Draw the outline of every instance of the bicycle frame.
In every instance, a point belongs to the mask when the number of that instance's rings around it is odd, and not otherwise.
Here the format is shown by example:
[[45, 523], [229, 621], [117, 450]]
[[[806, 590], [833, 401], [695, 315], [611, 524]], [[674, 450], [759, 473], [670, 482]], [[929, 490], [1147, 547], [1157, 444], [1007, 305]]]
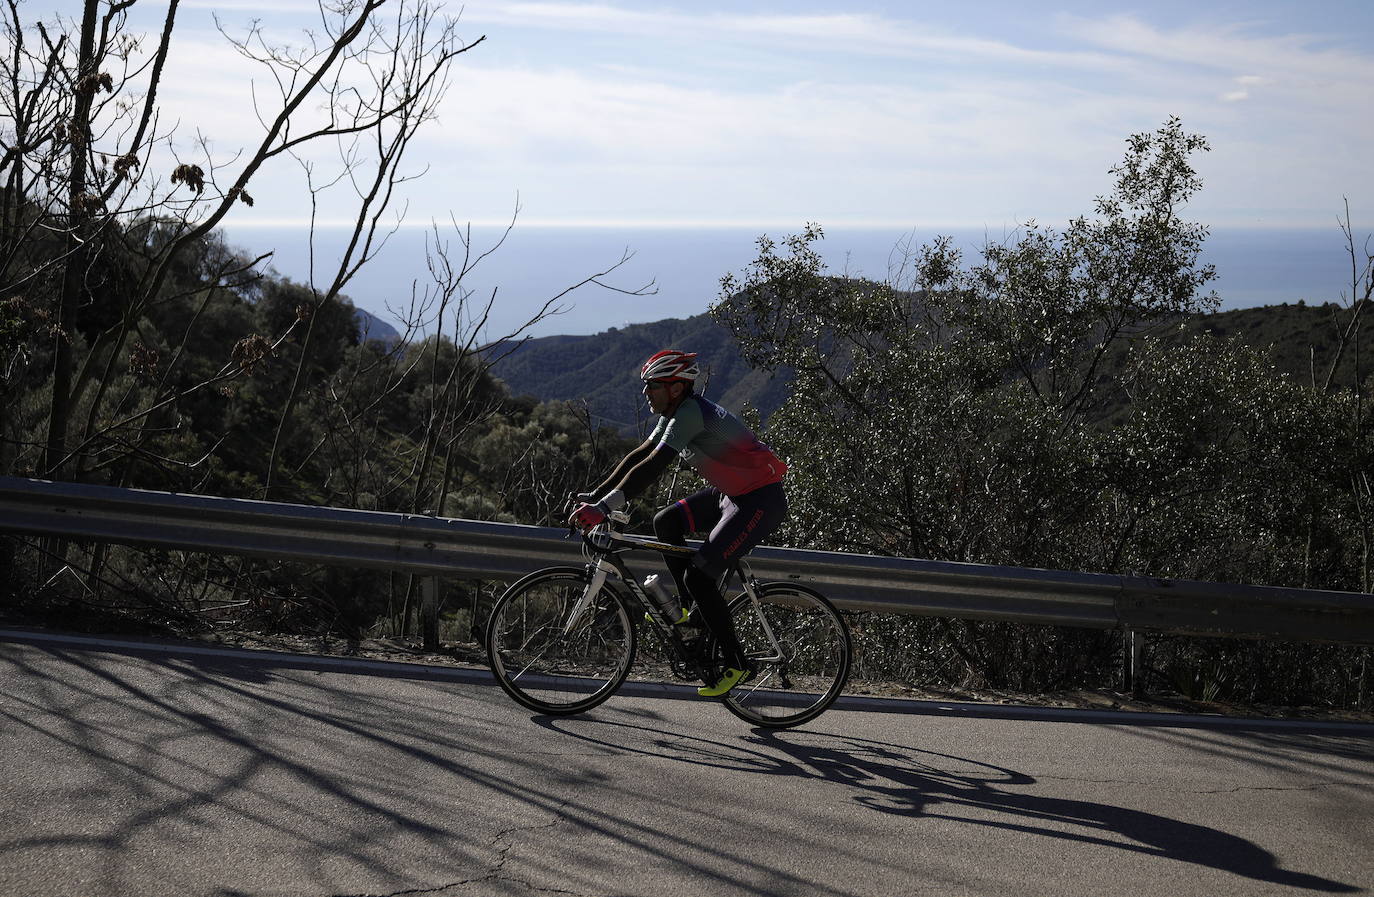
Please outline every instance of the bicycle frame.
[[[582, 535], [584, 542], [591, 550], [593, 557], [590, 567], [592, 578], [570, 614], [564, 630], [565, 635], [570, 633], [602, 587], [613, 577], [648, 613], [648, 617], [666, 643], [675, 645], [680, 639], [673, 636], [671, 627], [660, 622], [657, 607], [648, 597], [627, 565], [616, 555], [635, 550], [650, 550], [665, 555], [691, 556], [695, 550], [689, 547], [665, 542], [647, 537], [619, 532], [609, 522]], [[732, 564], [722, 577], [719, 586], [722, 596], [731, 577], [737, 579], [772, 649], [772, 654], [754, 658], [766, 662], [783, 660], [783, 650], [761, 607], [756, 581], [742, 560]], [[612, 516], [612, 522], [623, 523], [628, 519], [618, 514]]]
[[[496, 602], [486, 630], [486, 650], [497, 682], [517, 703], [542, 714], [569, 715], [596, 708], [623, 684], [636, 658], [638, 635], [654, 634], [652, 654], [646, 658], [659, 676], [671, 672], [678, 680], [712, 679], [722, 664], [714, 632], [699, 619], [682, 624], [665, 616], [654, 595], [641, 585], [626, 556], [633, 551], [653, 551], [670, 560], [685, 561], [694, 554], [694, 548], [616, 531], [626, 520], [617, 517], [581, 535], [587, 552], [584, 568], [558, 565], [531, 572], [510, 586]], [[747, 722], [767, 728], [786, 728], [808, 722], [827, 709], [843, 690], [852, 656], [852, 643], [840, 612], [820, 593], [801, 583], [757, 581], [746, 563], [736, 561], [721, 575], [719, 585], [753, 668], [749, 679], [721, 697], [726, 709]]]

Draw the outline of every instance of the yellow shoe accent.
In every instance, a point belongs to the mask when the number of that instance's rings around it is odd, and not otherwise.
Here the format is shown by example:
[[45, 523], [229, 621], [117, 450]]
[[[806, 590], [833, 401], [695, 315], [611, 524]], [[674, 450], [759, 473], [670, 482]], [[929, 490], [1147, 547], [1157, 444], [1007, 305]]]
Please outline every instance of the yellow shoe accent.
[[697, 689], [700, 697], [719, 697], [725, 695], [735, 687], [748, 679], [752, 676], [752, 671], [747, 669], [743, 670], [734, 668], [727, 668], [715, 684]]

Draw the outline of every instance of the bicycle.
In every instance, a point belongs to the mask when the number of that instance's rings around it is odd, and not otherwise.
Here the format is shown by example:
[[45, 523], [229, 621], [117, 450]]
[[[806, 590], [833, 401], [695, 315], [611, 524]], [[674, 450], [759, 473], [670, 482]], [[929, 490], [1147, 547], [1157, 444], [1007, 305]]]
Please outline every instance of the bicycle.
[[[504, 691], [523, 707], [548, 715], [572, 715], [593, 709], [615, 693], [629, 676], [638, 648], [638, 625], [647, 625], [669, 671], [677, 679], [713, 681], [723, 662], [714, 638], [692, 626], [669, 623], [621, 556], [638, 550], [689, 557], [694, 549], [619, 531], [629, 516], [618, 513], [582, 535], [587, 566], [555, 566], [538, 570], [513, 583], [496, 602], [488, 622], [485, 642], [491, 669]], [[726, 598], [738, 636], [755, 670], [754, 676], [720, 698], [728, 709], [743, 720], [762, 727], [787, 728], [813, 720], [836, 700], [847, 679], [853, 649], [847, 625], [831, 602], [812, 588], [788, 582], [757, 582], [743, 560], [733, 564], [721, 579], [722, 595], [733, 580], [740, 592]]]

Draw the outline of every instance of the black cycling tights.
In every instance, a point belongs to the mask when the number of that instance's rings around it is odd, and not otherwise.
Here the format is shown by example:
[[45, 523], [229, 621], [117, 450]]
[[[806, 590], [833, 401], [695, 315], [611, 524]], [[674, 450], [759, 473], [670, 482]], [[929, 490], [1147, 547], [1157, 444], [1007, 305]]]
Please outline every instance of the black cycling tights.
[[771, 484], [741, 496], [730, 497], [713, 488], [704, 489], [661, 510], [653, 520], [656, 538], [675, 544], [685, 544], [687, 534], [697, 532], [709, 533], [701, 547], [690, 559], [665, 556], [665, 561], [682, 595], [690, 597], [696, 602], [697, 612], [721, 645], [727, 665], [742, 669], [745, 661], [726, 603], [716, 583], [733, 561], [746, 554], [776, 529], [786, 515], [786, 498], [781, 484]]

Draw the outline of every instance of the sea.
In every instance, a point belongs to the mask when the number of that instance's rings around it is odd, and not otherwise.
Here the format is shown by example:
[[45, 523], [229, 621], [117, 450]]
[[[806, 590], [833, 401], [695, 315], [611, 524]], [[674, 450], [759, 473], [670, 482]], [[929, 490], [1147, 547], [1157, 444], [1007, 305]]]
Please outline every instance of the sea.
[[[486, 339], [516, 335], [594, 334], [630, 324], [691, 316], [706, 311], [719, 295], [722, 276], [742, 273], [758, 253], [757, 239], [764, 235], [780, 243], [801, 228], [765, 231], [754, 228], [583, 227], [517, 226], [509, 231], [489, 227], [440, 231], [451, 264], [461, 268], [465, 251], [471, 268], [463, 279], [465, 328], [480, 326]], [[1201, 261], [1214, 265], [1218, 275], [1212, 285], [1225, 309], [1285, 303], [1350, 302], [1351, 265], [1343, 232], [1335, 225], [1324, 229], [1211, 229]], [[355, 305], [399, 329], [433, 282], [430, 272], [436, 234], [427, 228], [403, 227], [392, 233], [375, 259], [359, 271], [344, 291]], [[981, 246], [1015, 235], [1010, 230], [921, 228], [917, 229], [835, 228], [817, 245], [830, 271], [883, 280], [901, 259], [903, 246], [919, 246], [939, 235], [950, 236], [967, 257], [976, 259]], [[254, 255], [273, 251], [272, 269], [296, 281], [309, 282], [312, 256], [307, 231], [299, 228], [244, 228], [224, 233], [230, 244]], [[318, 270], [325, 272], [347, 242], [344, 230], [318, 230], [313, 254]], [[431, 313], [421, 328], [430, 333], [438, 326]], [[545, 305], [554, 313], [529, 323]], [[452, 318], [443, 327], [452, 334]]]

